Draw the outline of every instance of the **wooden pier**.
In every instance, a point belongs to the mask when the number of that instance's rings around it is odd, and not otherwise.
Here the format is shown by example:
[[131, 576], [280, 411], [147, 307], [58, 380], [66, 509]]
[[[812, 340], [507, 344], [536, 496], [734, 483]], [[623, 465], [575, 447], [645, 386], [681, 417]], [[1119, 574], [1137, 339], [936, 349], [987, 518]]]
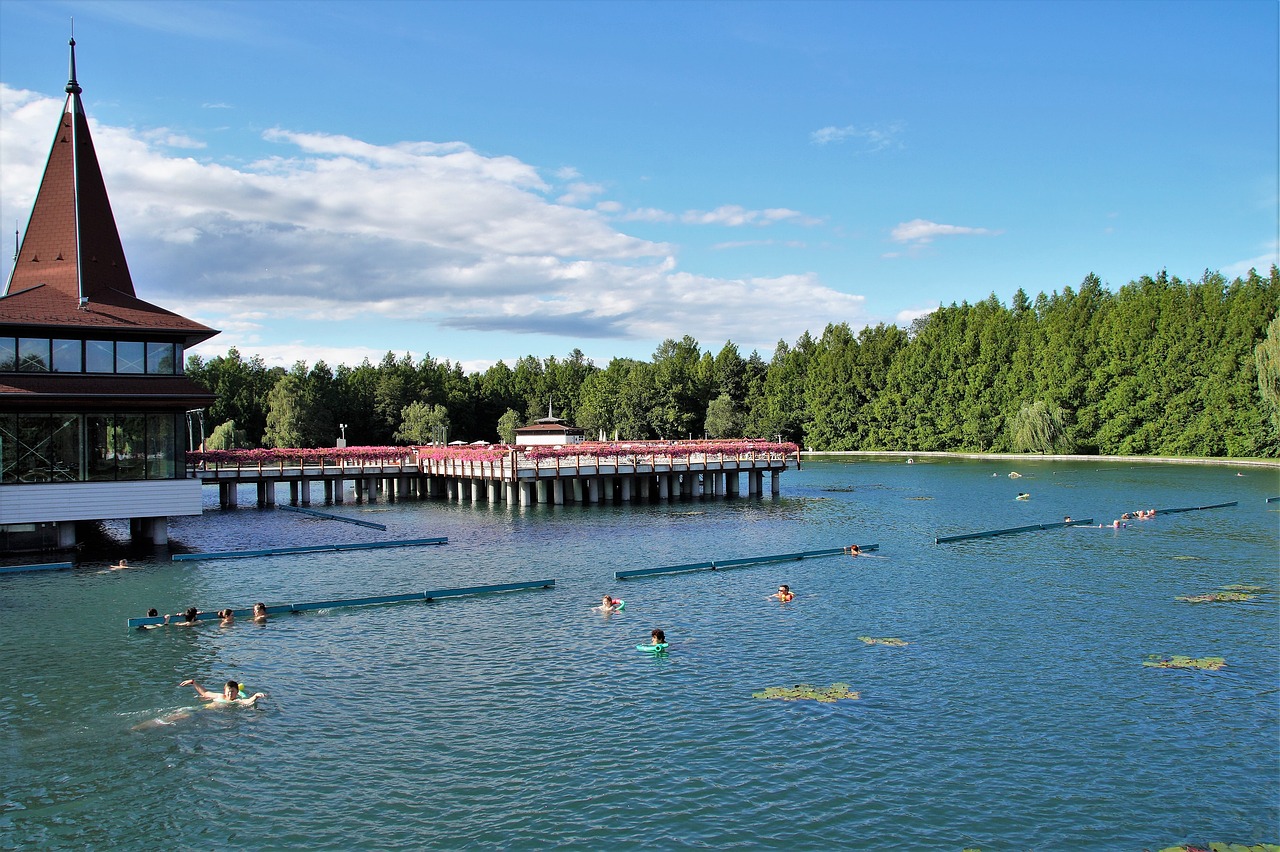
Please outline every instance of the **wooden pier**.
[[764, 496], [766, 473], [770, 495], [778, 496], [782, 472], [799, 466], [798, 450], [791, 444], [736, 442], [635, 442], [623, 444], [584, 444], [553, 447], [403, 447], [404, 456], [359, 459], [312, 457], [288, 458], [286, 449], [269, 461], [251, 458], [227, 460], [227, 453], [195, 465], [191, 474], [207, 484], [218, 484], [221, 508], [235, 508], [239, 484], [255, 483], [258, 507], [275, 506], [278, 485], [288, 483], [290, 505], [308, 506], [322, 491], [325, 504], [342, 504], [349, 490], [357, 502], [437, 499], [455, 502], [520, 505], [583, 503], [638, 503]]

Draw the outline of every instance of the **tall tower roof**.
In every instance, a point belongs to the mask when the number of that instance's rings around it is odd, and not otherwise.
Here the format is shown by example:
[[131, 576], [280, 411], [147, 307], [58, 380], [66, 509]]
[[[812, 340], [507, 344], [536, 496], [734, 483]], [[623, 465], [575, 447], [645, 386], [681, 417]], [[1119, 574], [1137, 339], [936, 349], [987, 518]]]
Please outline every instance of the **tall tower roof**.
[[181, 333], [189, 346], [215, 335], [217, 331], [137, 298], [85, 114], [76, 73], [75, 40], [71, 39], [67, 97], [30, 219], [0, 303], [0, 322], [28, 325], [84, 326], [121, 331]]

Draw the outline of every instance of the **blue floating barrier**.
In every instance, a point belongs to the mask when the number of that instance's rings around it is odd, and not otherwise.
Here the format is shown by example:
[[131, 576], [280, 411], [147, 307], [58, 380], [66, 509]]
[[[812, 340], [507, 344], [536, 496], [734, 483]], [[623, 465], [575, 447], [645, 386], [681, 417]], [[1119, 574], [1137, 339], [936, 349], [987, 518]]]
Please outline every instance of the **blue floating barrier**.
[[1195, 511], [1238, 506], [1238, 501], [1232, 501], [1228, 502], [1201, 506], [1196, 506], [1156, 510], [1156, 515], [1181, 513]]
[[1013, 534], [1092, 524], [1094, 518], [1086, 518], [1077, 520], [1026, 525], [1017, 527], [983, 531], [979, 532], [936, 537], [935, 544], [945, 543]]
[[[615, 580], [622, 580], [636, 577], [704, 570], [713, 570], [759, 564], [775, 563], [821, 557], [840, 555], [847, 553], [847, 548], [830, 548], [821, 550], [713, 561], [655, 568], [615, 571]], [[858, 545], [861, 552], [866, 553], [880, 549], [878, 544]]]
[[73, 567], [73, 563], [69, 562], [51, 563], [10, 566], [0, 566], [0, 574], [26, 572], [69, 569]]
[[[376, 596], [268, 606], [266, 610], [268, 615], [302, 612], [349, 607], [377, 605], [417, 601], [424, 602], [444, 598], [542, 588], [555, 588], [556, 579], [543, 580], [408, 593], [393, 595]], [[165, 624], [165, 616], [132, 617], [127, 620], [127, 627], [132, 628]], [[197, 615], [196, 621], [214, 620], [220, 618], [216, 612], [202, 612]], [[232, 610], [236, 617], [252, 617], [252, 608]]]
[[422, 546], [442, 545], [448, 542], [447, 537], [424, 539], [387, 541], [272, 548], [238, 551], [190, 553], [172, 555], [172, 561], [246, 558], [258, 556], [267, 556], [319, 552]]
[[382, 531], [386, 531], [386, 526], [382, 524], [306, 508], [281, 505], [279, 509], [286, 511], [305, 514], [329, 520], [336, 520]]
[[1277, 497], [1272, 497], [1266, 498], [1266, 503], [1271, 503], [1275, 502], [1280, 501], [1280, 496], [1275, 496]]

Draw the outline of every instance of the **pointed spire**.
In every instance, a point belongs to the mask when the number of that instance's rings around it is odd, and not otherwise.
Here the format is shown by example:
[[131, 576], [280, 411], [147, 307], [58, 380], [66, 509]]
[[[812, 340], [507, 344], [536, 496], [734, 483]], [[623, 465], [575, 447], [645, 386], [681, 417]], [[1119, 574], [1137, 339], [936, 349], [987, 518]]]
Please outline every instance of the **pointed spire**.
[[81, 94], [82, 90], [77, 81], [75, 54], [75, 47], [76, 43], [74, 37], [69, 40], [70, 50], [69, 77], [65, 90], [68, 94], [77, 95]]

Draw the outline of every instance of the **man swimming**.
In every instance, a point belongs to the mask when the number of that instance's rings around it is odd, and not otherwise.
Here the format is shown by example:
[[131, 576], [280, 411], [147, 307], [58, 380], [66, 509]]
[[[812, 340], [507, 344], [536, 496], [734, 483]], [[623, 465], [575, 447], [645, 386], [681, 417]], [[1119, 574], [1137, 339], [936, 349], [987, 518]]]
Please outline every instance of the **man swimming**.
[[235, 704], [241, 706], [254, 706], [259, 699], [265, 697], [265, 693], [259, 692], [247, 697], [242, 697], [240, 684], [234, 680], [229, 680], [225, 683], [221, 694], [212, 692], [204, 688], [191, 678], [180, 683], [179, 687], [192, 686], [201, 699], [216, 704]]

